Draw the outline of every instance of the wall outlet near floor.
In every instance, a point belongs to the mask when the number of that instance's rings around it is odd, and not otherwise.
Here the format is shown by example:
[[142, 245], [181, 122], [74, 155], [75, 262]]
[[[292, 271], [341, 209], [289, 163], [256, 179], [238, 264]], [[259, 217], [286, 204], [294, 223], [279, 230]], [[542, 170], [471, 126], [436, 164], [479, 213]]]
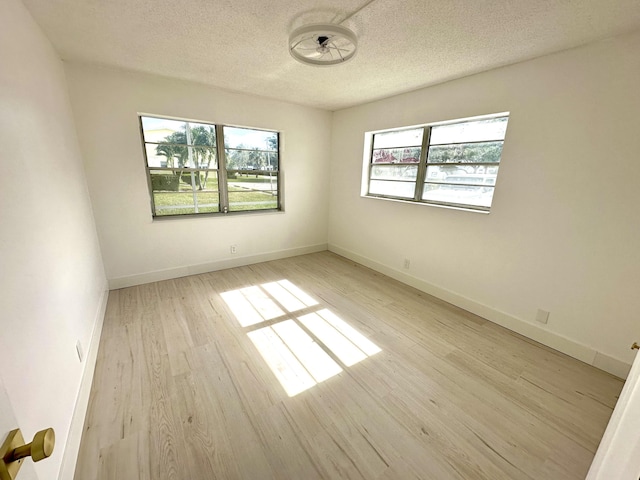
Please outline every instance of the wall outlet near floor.
[[233, 244], [235, 245], [230, 245], [230, 253], [232, 254], [236, 254], [237, 252], [237, 245]]
[[82, 362], [84, 357], [83, 348], [80, 340], [78, 340], [76, 344], [76, 351], [80, 362]]
[[538, 309], [536, 317], [536, 321], [547, 325], [550, 312], [540, 309]]
[[409, 269], [410, 267], [410, 260], [406, 258], [405, 257], [403, 264], [403, 268], [405, 269]]

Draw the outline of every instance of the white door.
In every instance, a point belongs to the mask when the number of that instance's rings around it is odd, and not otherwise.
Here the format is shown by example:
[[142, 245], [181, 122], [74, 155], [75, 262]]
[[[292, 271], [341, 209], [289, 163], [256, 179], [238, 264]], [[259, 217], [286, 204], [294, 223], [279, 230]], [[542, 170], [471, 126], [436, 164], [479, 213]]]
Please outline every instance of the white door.
[[627, 379], [587, 476], [586, 480], [640, 480], [640, 355], [636, 355], [634, 363]]
[[[0, 376], [0, 444], [4, 441], [10, 431], [20, 427], [17, 423], [11, 404], [4, 386], [2, 378]], [[17, 480], [38, 480], [33, 464], [30, 460], [25, 460], [22, 467], [20, 469]], [[30, 439], [25, 439], [28, 443]]]

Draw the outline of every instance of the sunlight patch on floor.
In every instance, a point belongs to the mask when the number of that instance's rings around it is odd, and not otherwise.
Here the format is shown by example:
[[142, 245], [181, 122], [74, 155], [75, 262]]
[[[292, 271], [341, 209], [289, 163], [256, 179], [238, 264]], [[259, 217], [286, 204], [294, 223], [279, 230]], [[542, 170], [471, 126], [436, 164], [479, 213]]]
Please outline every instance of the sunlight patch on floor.
[[346, 322], [340, 318], [328, 309], [323, 309], [318, 311], [318, 315], [343, 335], [368, 356], [378, 353], [382, 350], [378, 347], [366, 337], [352, 327]]
[[248, 335], [289, 396], [293, 396], [313, 386], [317, 383], [275, 332], [271, 327], [267, 327], [248, 333]]
[[342, 368], [308, 335], [292, 320], [288, 320], [270, 327], [265, 327], [248, 333], [248, 335], [289, 396], [293, 396], [341, 372]]
[[[248, 336], [289, 396], [294, 396], [342, 372], [344, 367], [349, 367], [381, 351], [376, 345], [350, 325], [288, 280], [282, 280], [225, 292], [221, 295], [241, 326], [249, 330]], [[270, 325], [256, 328], [259, 324], [268, 321]], [[298, 317], [294, 312], [304, 313]]]
[[264, 321], [264, 319], [247, 300], [242, 293], [241, 290], [235, 290], [222, 293], [221, 295], [242, 327], [246, 327], [260, 323]]
[[290, 312], [292, 312], [303, 309], [308, 306], [289, 291], [279, 282], [272, 282], [263, 285], [263, 288], [270, 294], [286, 309]]
[[[351, 366], [361, 361], [371, 355], [379, 352], [380, 349], [341, 319], [327, 309], [323, 309], [315, 313], [307, 314], [298, 319], [318, 338], [347, 366]], [[359, 348], [358, 343], [363, 346], [366, 348]]]

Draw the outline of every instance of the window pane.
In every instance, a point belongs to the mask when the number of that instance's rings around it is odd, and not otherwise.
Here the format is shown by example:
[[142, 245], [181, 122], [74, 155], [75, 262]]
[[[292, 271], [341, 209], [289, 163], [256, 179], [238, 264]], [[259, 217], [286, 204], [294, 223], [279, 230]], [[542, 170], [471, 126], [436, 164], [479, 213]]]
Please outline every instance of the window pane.
[[149, 117], [141, 117], [144, 137], [145, 142], [164, 142], [182, 144], [186, 144], [186, 122], [182, 121], [164, 119]]
[[418, 166], [416, 165], [407, 166], [401, 165], [374, 165], [371, 169], [371, 179], [388, 180], [416, 180], [417, 176]]
[[189, 147], [189, 153], [192, 157], [190, 162], [188, 162], [189, 166], [196, 168], [208, 169], [209, 168], [217, 168], [217, 164], [216, 149], [211, 147]]
[[219, 195], [217, 191], [199, 191], [196, 193], [196, 197], [198, 208], [198, 213], [213, 213], [219, 211]]
[[212, 147], [189, 147], [177, 145], [159, 144], [146, 144], [145, 147], [147, 155], [148, 167], [173, 168], [217, 168], [216, 148]]
[[153, 193], [156, 216], [179, 215], [197, 213], [211, 213], [219, 211], [219, 196], [218, 192], [212, 189], [205, 189], [201, 190], [196, 190], [195, 195], [198, 208], [196, 209], [194, 202], [194, 193], [192, 190], [176, 192], [164, 191], [155, 191]]
[[276, 173], [271, 174], [259, 175], [251, 173], [235, 172], [227, 172], [227, 184], [229, 192], [269, 192], [277, 196], [278, 184], [278, 178]]
[[448, 166], [442, 165], [434, 166], [436, 165], [428, 165], [427, 167], [426, 180], [430, 182], [437, 182], [446, 181], [447, 176], [458, 175], [463, 175], [474, 172], [474, 166], [464, 166], [452, 165]]
[[464, 185], [458, 185], [436, 184], [426, 183], [424, 187], [423, 200], [433, 201], [454, 204], [473, 206], [490, 207], [494, 191], [494, 187], [483, 187]]
[[430, 145], [439, 144], [456, 143], [480, 141], [503, 140], [506, 132], [508, 117], [498, 117], [489, 119], [465, 122], [436, 126], [432, 127], [430, 141]]
[[255, 150], [244, 150], [226, 149], [225, 152], [227, 164], [227, 169], [248, 170], [278, 170], [278, 161], [277, 154], [273, 152], [262, 152]]
[[461, 144], [433, 146], [429, 148], [427, 160], [428, 163], [499, 163], [503, 145], [502, 141], [493, 142]]
[[175, 172], [172, 170], [150, 170], [151, 189], [155, 192], [178, 192], [180, 187], [180, 177], [179, 172]]
[[278, 204], [278, 179], [277, 174], [256, 175], [247, 173], [235, 172], [227, 172], [228, 179], [227, 181], [229, 200], [229, 205], [230, 211], [239, 211], [277, 208]]
[[170, 191], [191, 192], [194, 190], [199, 190], [218, 191], [217, 175], [217, 171], [204, 171], [166, 170], [151, 170], [150, 175], [153, 191]]
[[194, 185], [198, 185], [198, 174], [195, 172], [180, 170], [182, 171], [176, 171], [180, 178], [179, 189], [181, 191], [192, 192], [194, 189]]
[[276, 152], [269, 152], [264, 154], [266, 158], [267, 162], [266, 166], [261, 167], [266, 170], [279, 170], [278, 153]]
[[492, 166], [487, 168], [483, 165], [479, 166], [462, 166], [463, 168], [456, 166], [430, 166], [427, 167], [427, 175], [426, 179], [428, 182], [441, 183], [451, 183], [472, 184], [494, 186], [498, 173], [498, 166]]
[[375, 194], [406, 198], [413, 198], [415, 191], [415, 182], [388, 181], [380, 180], [371, 180], [369, 187], [369, 194]]
[[245, 211], [250, 210], [273, 209], [277, 208], [277, 196], [267, 192], [247, 191], [242, 192], [238, 191], [228, 192], [229, 202], [229, 211]]
[[146, 144], [145, 148], [147, 156], [148, 167], [159, 167], [178, 168], [187, 166], [188, 160], [188, 151], [186, 146], [159, 144], [161, 145], [151, 144]]
[[422, 127], [416, 129], [404, 130], [381, 133], [374, 134], [373, 141], [373, 149], [401, 147], [408, 147], [415, 146], [420, 147], [422, 143], [424, 131]]
[[201, 172], [187, 171], [182, 170], [175, 173], [180, 178], [179, 189], [182, 192], [190, 192], [194, 190], [209, 190], [218, 191], [218, 185], [217, 172], [209, 170]]
[[224, 133], [224, 144], [225, 148], [232, 148], [253, 150], [254, 149], [265, 151], [278, 151], [278, 143], [277, 132], [274, 132], [225, 126], [223, 131]]
[[219, 189], [218, 188], [217, 171], [203, 171], [201, 172], [194, 172], [193, 178], [194, 179], [190, 181], [191, 176], [190, 173], [185, 185], [188, 188], [193, 184], [196, 190], [207, 192], [213, 192], [217, 193]]
[[194, 201], [192, 192], [177, 193], [155, 192], [153, 193], [156, 216], [177, 215], [195, 213]]
[[421, 148], [412, 147], [414, 148], [386, 149], [379, 149], [373, 150], [373, 156], [372, 163], [419, 163], [420, 159]]
[[216, 146], [215, 133], [215, 126], [210, 124], [189, 123], [191, 139], [190, 145], [211, 146]]

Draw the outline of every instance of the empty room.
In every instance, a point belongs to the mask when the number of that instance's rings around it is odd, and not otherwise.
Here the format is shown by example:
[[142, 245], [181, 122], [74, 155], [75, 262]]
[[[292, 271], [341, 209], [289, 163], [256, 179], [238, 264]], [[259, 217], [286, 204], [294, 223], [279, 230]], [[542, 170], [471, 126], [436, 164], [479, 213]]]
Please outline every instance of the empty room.
[[335, 479], [637, 480], [640, 476], [640, 294], [640, 224], [637, 208], [640, 176], [640, 3], [556, 0], [467, 2], [399, 0], [298, 1], [142, 0], [1, 0], [0, 5], [0, 265], [3, 277], [0, 292], [0, 480]]

